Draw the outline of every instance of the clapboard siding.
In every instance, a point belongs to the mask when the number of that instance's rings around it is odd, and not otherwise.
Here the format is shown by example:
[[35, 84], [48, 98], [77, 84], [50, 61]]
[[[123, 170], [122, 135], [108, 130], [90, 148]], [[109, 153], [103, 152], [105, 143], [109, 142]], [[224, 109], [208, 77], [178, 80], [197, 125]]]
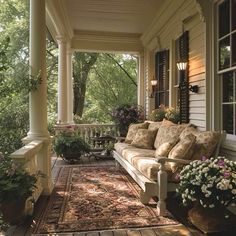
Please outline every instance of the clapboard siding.
[[[146, 32], [151, 38], [143, 38], [147, 44], [145, 46], [154, 52], [166, 49], [171, 49], [171, 42], [179, 37], [182, 33], [182, 28], [184, 25], [184, 30], [189, 30], [189, 83], [192, 85], [199, 85], [199, 93], [197, 94], [190, 92], [189, 102], [190, 122], [198, 126], [203, 131], [206, 127], [206, 106], [205, 69], [205, 23], [200, 20], [196, 5], [196, 1], [192, 0], [185, 1], [181, 0], [179, 1], [169, 1], [169, 4], [165, 4], [165, 9], [153, 24], [153, 31], [155, 27], [156, 32]], [[146, 81], [145, 86], [147, 90], [150, 78], [150, 73], [146, 73], [145, 75]], [[150, 101], [146, 95], [146, 105]], [[175, 69], [175, 65], [172, 64], [171, 68]], [[186, 19], [183, 26], [183, 19]], [[169, 74], [173, 76], [174, 72]], [[154, 71], [154, 67], [150, 69]], [[172, 81], [176, 81], [174, 77]], [[173, 52], [169, 51], [171, 55]], [[146, 112], [149, 112], [146, 108]], [[171, 88], [171, 90], [175, 88]]]

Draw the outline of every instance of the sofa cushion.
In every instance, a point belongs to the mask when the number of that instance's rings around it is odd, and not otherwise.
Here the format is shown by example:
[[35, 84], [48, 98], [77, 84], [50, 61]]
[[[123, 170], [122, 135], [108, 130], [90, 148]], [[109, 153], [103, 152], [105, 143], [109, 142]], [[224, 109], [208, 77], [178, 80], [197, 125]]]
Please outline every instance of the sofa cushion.
[[174, 144], [177, 142], [175, 141], [179, 139], [179, 136], [183, 130], [186, 126], [187, 125], [166, 125], [165, 123], [161, 125], [157, 133], [156, 138], [154, 144], [154, 146], [157, 150], [162, 144], [166, 143], [170, 143]]
[[[177, 159], [191, 159], [192, 156], [194, 151], [194, 147], [196, 139], [196, 137], [195, 135], [190, 133], [190, 134], [181, 139], [180, 140], [173, 148], [170, 152], [168, 156], [168, 158]], [[175, 172], [178, 168], [182, 166], [181, 164], [170, 162], [170, 166], [173, 172]]]
[[128, 131], [125, 141], [127, 143], [131, 143], [133, 140], [139, 128], [140, 129], [147, 129], [149, 124], [148, 122], [144, 122], [146, 123], [132, 124], [130, 125]]
[[138, 130], [131, 144], [132, 145], [139, 148], [149, 149], [153, 149], [154, 145], [154, 143], [157, 131], [153, 131], [146, 129], [138, 129]]
[[132, 164], [134, 163], [132, 162], [134, 158], [135, 157], [139, 156], [146, 157], [150, 157], [154, 158], [155, 156], [155, 150], [143, 149], [134, 147], [130, 147], [132, 148], [124, 149], [122, 152], [122, 157]]
[[[133, 166], [138, 170], [146, 177], [150, 179], [150, 180], [157, 181], [157, 174], [159, 170], [160, 164], [156, 162], [156, 158], [146, 157], [140, 156], [136, 156], [132, 161]], [[169, 165], [168, 162], [165, 166], [167, 172], [171, 174], [171, 170]]]
[[153, 122], [149, 124], [148, 129], [149, 130], [154, 131], [158, 131], [158, 130], [162, 124], [162, 122]]
[[198, 132], [196, 138], [196, 143], [194, 149], [194, 153], [192, 157], [192, 160], [199, 160], [204, 156], [208, 158], [210, 158], [214, 153], [214, 151], [220, 139], [221, 134], [217, 131], [204, 131], [202, 132]]
[[132, 147], [130, 144], [122, 142], [123, 143], [120, 142], [118, 142], [114, 144], [114, 148], [121, 156], [123, 151], [123, 150], [128, 148]]

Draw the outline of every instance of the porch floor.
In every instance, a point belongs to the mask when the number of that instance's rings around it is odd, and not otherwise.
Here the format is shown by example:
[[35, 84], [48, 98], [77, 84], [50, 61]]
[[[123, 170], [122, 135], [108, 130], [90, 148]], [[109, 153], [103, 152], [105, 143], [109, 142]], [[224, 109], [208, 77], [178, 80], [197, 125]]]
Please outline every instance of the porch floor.
[[[160, 227], [143, 228], [120, 230], [112, 230], [92, 232], [88, 232], [53, 234], [54, 236], [58, 235], [65, 236], [169, 236], [203, 236], [204, 234], [195, 228], [187, 222], [186, 212], [180, 205], [173, 196], [169, 195], [167, 201], [167, 208], [181, 224], [173, 226], [164, 226]], [[32, 235], [31, 229], [34, 222], [33, 220], [34, 216], [27, 219], [22, 225], [11, 227], [8, 230], [5, 234], [0, 232], [0, 236], [4, 235], [9, 236], [28, 236]], [[94, 158], [83, 158], [78, 165], [109, 165], [115, 162], [113, 160], [97, 160]], [[52, 177], [54, 182], [59, 168], [59, 167], [67, 164], [60, 158], [55, 157], [57, 156], [52, 156]], [[40, 214], [44, 208], [47, 201], [47, 197], [41, 196], [35, 206], [35, 214]], [[211, 236], [225, 236], [236, 235], [235, 232], [230, 233], [223, 233], [211, 234]], [[46, 235], [45, 233], [41, 236]]]

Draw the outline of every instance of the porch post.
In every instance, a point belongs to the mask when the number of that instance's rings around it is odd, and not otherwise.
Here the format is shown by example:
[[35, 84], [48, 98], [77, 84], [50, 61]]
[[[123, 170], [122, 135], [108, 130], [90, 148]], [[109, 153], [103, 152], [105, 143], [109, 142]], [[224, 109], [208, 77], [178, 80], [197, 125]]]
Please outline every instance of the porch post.
[[30, 74], [30, 78], [35, 78], [39, 77], [41, 81], [36, 90], [30, 92], [29, 101], [29, 109], [30, 125], [30, 129], [27, 136], [23, 141], [24, 143], [28, 143], [34, 140], [43, 140], [43, 145], [38, 154], [38, 158], [37, 169], [41, 171], [45, 174], [45, 178], [42, 179], [43, 194], [50, 194], [52, 190], [51, 167], [51, 139], [47, 130], [47, 94], [46, 61], [46, 33], [45, 0], [30, 0], [30, 63], [29, 61], [30, 68], [29, 72]]
[[144, 102], [145, 104], [144, 98], [145, 100], [144, 95], [144, 85], [145, 87], [144, 82], [144, 54], [142, 53], [140, 53], [138, 59], [138, 72], [139, 70], [138, 74], [139, 78], [138, 76], [138, 105], [142, 105], [140, 106], [144, 107]]
[[49, 136], [47, 129], [47, 95], [46, 72], [46, 31], [45, 8], [45, 0], [40, 1], [36, 0], [30, 0], [30, 62], [30, 79], [37, 79], [38, 76], [41, 80], [41, 82], [38, 86], [37, 90], [30, 92], [29, 104], [30, 128], [28, 135], [29, 138], [42, 137]]
[[67, 118], [68, 120], [67, 109], [68, 102], [67, 89], [67, 43], [66, 39], [62, 37], [58, 37], [57, 39], [58, 41], [59, 51], [58, 70], [58, 121], [57, 119], [58, 124], [66, 124], [68, 123]]
[[72, 60], [72, 55], [73, 53], [71, 49], [68, 49], [67, 52], [67, 83], [68, 93], [67, 91], [68, 97], [68, 107], [67, 112], [68, 110], [68, 116], [67, 120], [69, 124], [73, 124], [74, 123], [73, 118], [73, 82], [72, 77], [73, 73]]

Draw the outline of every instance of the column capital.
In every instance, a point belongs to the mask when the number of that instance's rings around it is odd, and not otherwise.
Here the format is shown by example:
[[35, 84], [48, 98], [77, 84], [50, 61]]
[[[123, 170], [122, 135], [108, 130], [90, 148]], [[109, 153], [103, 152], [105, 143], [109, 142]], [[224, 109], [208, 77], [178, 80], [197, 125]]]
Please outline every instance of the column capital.
[[65, 36], [56, 36], [56, 41], [57, 39], [58, 44], [65, 44], [69, 41], [68, 40]]

